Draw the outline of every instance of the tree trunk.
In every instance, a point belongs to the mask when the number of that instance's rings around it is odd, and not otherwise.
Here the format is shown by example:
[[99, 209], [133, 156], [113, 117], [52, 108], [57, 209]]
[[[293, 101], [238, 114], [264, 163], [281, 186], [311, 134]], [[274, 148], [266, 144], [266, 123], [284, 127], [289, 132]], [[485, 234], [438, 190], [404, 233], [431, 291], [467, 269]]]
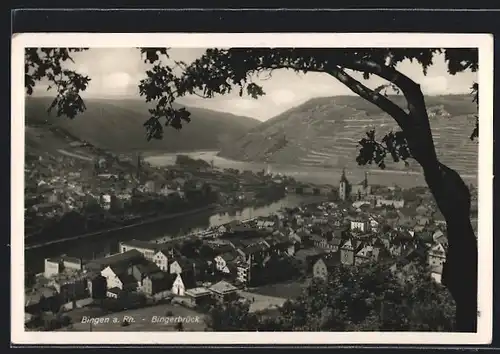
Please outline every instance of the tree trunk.
[[440, 163], [438, 169], [433, 171], [424, 171], [427, 183], [447, 223], [448, 247], [446, 261], [443, 268], [442, 283], [448, 288], [456, 303], [456, 330], [460, 332], [477, 332], [477, 279], [478, 259], [477, 240], [470, 221], [470, 191], [457, 172]]
[[368, 59], [355, 62], [342, 63], [342, 66], [358, 71], [372, 73], [386, 80], [400, 89], [405, 96], [408, 106], [407, 112], [383, 95], [370, 89], [353, 78], [339, 67], [329, 67], [327, 72], [345, 85], [358, 95], [377, 106], [392, 117], [404, 132], [412, 157], [422, 166], [427, 184], [447, 222], [448, 246], [446, 261], [443, 267], [442, 282], [449, 290], [456, 303], [456, 330], [462, 332], [477, 332], [477, 264], [478, 260], [477, 247], [477, 241], [470, 222], [470, 191], [457, 172], [440, 163], [436, 153], [424, 97], [419, 85], [409, 78], [392, 67]]

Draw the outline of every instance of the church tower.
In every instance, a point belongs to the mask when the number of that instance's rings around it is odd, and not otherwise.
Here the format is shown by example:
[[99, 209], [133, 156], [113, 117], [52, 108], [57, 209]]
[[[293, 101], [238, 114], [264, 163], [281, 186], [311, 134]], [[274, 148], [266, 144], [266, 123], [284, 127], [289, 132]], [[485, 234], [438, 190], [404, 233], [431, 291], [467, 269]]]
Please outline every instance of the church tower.
[[367, 189], [369, 185], [368, 182], [367, 172], [365, 171], [364, 175], [363, 186], [365, 190]]
[[141, 155], [139, 152], [137, 155], [137, 159], [136, 174], [137, 178], [140, 178], [141, 174], [142, 166], [142, 162]]
[[343, 169], [340, 181], [339, 188], [339, 198], [344, 201], [348, 199], [350, 195], [350, 186], [349, 182], [346, 177], [345, 173], [345, 169]]
[[363, 187], [363, 192], [365, 196], [371, 195], [371, 187], [368, 182], [368, 174], [365, 170], [365, 177], [362, 183]]

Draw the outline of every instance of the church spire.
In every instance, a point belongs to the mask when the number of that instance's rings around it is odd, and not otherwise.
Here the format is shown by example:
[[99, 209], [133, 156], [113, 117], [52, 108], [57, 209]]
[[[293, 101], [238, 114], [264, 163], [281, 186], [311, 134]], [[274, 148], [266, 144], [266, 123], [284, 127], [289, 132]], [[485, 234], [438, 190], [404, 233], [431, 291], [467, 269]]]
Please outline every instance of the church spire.
[[366, 170], [364, 174], [365, 175], [363, 183], [364, 188], [367, 188], [368, 186], [368, 175]]
[[340, 182], [347, 182], [347, 179], [345, 173], [345, 168], [343, 168], [341, 177]]

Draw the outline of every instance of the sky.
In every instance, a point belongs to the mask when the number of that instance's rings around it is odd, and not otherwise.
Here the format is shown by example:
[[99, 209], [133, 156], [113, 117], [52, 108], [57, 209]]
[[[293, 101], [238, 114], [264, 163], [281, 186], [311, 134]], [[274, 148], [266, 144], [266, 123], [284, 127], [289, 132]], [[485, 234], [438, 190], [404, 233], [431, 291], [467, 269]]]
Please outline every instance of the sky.
[[[253, 99], [247, 96], [239, 97], [237, 90], [228, 95], [205, 99], [195, 96], [183, 97], [177, 101], [182, 104], [226, 112], [255, 118], [264, 121], [300, 104], [312, 98], [353, 94], [349, 89], [328, 74], [316, 73], [299, 74], [286, 70], [275, 70], [270, 78], [264, 74], [259, 78], [253, 78], [253, 81], [263, 86], [266, 95], [257, 99]], [[122, 97], [139, 97], [137, 85], [144, 76], [148, 66], [142, 59], [139, 50], [135, 48], [96, 48], [83, 52], [73, 54], [74, 63], [67, 66], [90, 77], [91, 81], [83, 97], [115, 98]], [[473, 82], [477, 80], [477, 73], [466, 72], [455, 75], [448, 75], [443, 55], [434, 58], [434, 64], [425, 76], [417, 63], [405, 62], [398, 65], [399, 70], [420, 84], [425, 95], [434, 95], [468, 93]], [[198, 48], [173, 48], [168, 51], [171, 58], [189, 63], [202, 55], [206, 49]], [[363, 81], [369, 88], [374, 88], [384, 83], [382, 79], [374, 77]], [[47, 90], [47, 83], [40, 82], [35, 90], [35, 95], [45, 95], [53, 93]], [[356, 79], [363, 80], [359, 73], [352, 73]]]

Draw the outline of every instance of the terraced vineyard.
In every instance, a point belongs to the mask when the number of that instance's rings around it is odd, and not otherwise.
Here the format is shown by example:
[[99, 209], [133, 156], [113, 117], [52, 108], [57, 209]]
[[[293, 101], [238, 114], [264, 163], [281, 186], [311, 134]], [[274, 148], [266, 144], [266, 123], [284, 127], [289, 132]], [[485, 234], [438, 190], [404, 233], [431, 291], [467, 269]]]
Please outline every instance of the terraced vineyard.
[[[394, 120], [376, 107], [358, 97], [343, 96], [313, 99], [254, 128], [241, 139], [224, 148], [221, 152], [222, 156], [234, 159], [248, 161], [264, 161], [275, 163], [323, 167], [342, 167], [351, 168], [356, 165], [355, 160], [358, 142], [368, 130], [375, 129], [377, 137], [391, 130], [397, 130]], [[426, 98], [434, 138], [438, 154], [443, 162], [463, 173], [472, 174], [477, 173], [477, 162], [478, 144], [468, 139], [474, 127], [473, 116], [476, 112], [476, 106], [468, 95], [430, 97]], [[387, 169], [419, 171], [420, 167], [413, 161], [407, 169], [404, 164], [389, 162]], [[392, 97], [397, 101], [402, 104], [400, 97]]]

